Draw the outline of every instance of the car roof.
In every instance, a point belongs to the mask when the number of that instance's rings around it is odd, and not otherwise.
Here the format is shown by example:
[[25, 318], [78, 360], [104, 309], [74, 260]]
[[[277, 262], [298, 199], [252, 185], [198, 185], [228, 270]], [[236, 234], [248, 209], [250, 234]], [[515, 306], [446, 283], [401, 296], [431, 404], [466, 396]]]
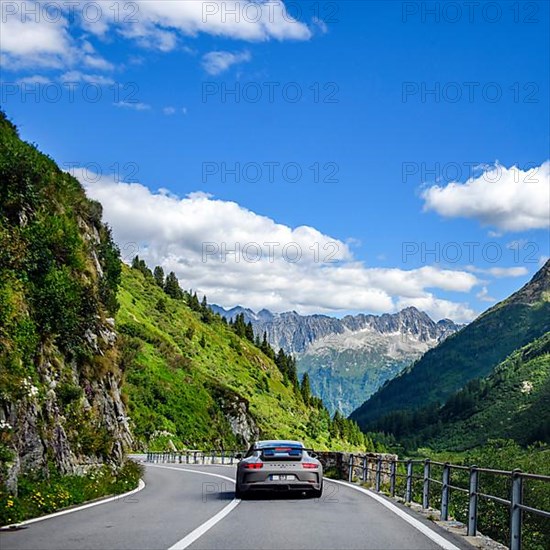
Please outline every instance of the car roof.
[[264, 440], [260, 441], [257, 441], [254, 446], [258, 448], [277, 446], [285, 446], [304, 447], [303, 443], [298, 441], [284, 440]]

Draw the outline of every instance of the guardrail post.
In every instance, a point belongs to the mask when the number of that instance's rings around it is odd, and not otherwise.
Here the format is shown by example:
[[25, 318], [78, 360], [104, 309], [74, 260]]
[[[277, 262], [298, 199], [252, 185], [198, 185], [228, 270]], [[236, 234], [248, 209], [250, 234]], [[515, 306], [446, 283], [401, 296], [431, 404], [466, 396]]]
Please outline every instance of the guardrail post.
[[390, 466], [390, 493], [393, 498], [395, 496], [396, 474], [397, 464], [395, 460], [392, 460]]
[[349, 462], [348, 481], [351, 482], [353, 481], [353, 471], [354, 459], [354, 455], [352, 454], [350, 454]]
[[410, 458], [407, 462], [407, 469], [406, 486], [405, 501], [407, 502], [411, 502], [412, 498], [412, 484], [413, 468], [413, 464], [411, 459]]
[[376, 477], [376, 491], [380, 493], [381, 481], [381, 473], [382, 463], [382, 459], [379, 455], [377, 462]]
[[449, 501], [449, 494], [450, 490], [449, 486], [450, 482], [450, 466], [448, 462], [443, 466], [442, 483], [442, 487], [441, 510], [441, 521], [448, 521]]
[[512, 473], [512, 485], [510, 509], [510, 550], [521, 550], [521, 544], [522, 511], [520, 507], [522, 503], [523, 483], [523, 479], [521, 475], [521, 470], [515, 469]]
[[221, 462], [223, 466], [225, 463], [225, 452], [223, 449], [221, 452]]
[[424, 465], [423, 491], [422, 507], [425, 509], [429, 509], [430, 483], [430, 460], [426, 458]]
[[476, 536], [477, 530], [478, 504], [478, 496], [479, 478], [478, 480], [479, 473], [476, 466], [471, 466], [470, 470], [469, 489], [469, 506], [468, 519], [467, 536]]
[[366, 453], [363, 457], [362, 476], [362, 481], [365, 482], [367, 481], [368, 461]]
[[205, 454], [203, 450], [201, 453], [202, 460], [202, 464], [206, 463], [205, 462]]
[[211, 457], [211, 463], [212, 465], [215, 464], [215, 452], [216, 451], [212, 450]]

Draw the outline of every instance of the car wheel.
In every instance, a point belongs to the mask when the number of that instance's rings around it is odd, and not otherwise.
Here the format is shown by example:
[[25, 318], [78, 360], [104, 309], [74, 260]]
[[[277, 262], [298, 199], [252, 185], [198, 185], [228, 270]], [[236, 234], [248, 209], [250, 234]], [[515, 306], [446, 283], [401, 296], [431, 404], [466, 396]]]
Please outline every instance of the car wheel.
[[236, 485], [235, 490], [235, 498], [240, 499], [245, 499], [245, 493], [240, 489], [239, 485]]

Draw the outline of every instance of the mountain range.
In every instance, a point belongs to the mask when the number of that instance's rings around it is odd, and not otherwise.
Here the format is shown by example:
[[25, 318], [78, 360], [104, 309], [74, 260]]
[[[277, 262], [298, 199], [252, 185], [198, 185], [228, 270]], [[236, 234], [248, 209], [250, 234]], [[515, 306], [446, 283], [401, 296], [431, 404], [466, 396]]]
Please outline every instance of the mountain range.
[[324, 315], [314, 315], [302, 316], [295, 312], [273, 313], [265, 309], [257, 312], [238, 306], [227, 311], [219, 306], [212, 306], [213, 310], [228, 319], [234, 320], [239, 315], [243, 315], [245, 322], [251, 323], [255, 334], [261, 338], [265, 332], [268, 342], [276, 349], [280, 348], [295, 355], [299, 374], [308, 373], [313, 393], [322, 398], [331, 412], [338, 410], [345, 415], [349, 414], [372, 394], [387, 380], [392, 378], [430, 349], [462, 327], [447, 319], [435, 322], [425, 313], [411, 306], [395, 314], [372, 315], [362, 314], [345, 316], [341, 319]]

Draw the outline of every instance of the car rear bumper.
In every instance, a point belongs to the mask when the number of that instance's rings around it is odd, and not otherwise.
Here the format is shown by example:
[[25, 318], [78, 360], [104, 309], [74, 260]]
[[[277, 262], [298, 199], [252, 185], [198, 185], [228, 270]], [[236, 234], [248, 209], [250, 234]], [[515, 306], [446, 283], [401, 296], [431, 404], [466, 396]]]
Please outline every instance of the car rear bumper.
[[293, 480], [274, 480], [270, 479], [270, 475], [261, 475], [258, 473], [252, 473], [242, 476], [238, 483], [239, 487], [241, 491], [251, 491], [255, 490], [262, 491], [319, 491], [322, 486], [322, 472], [302, 472]]

